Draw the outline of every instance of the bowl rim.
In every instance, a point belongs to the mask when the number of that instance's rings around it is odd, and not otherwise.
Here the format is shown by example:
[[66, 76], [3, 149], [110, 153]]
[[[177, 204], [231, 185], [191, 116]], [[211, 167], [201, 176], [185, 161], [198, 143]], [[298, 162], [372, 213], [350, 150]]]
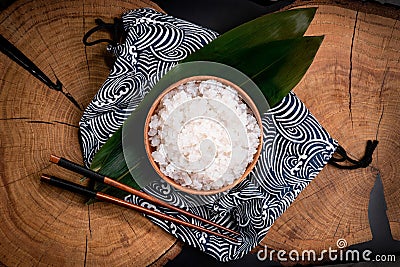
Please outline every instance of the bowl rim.
[[[210, 195], [224, 192], [232, 188], [244, 180], [250, 173], [257, 163], [262, 150], [263, 142], [263, 129], [261, 116], [255, 104], [248, 94], [240, 87], [232, 82], [223, 78], [210, 75], [200, 75], [196, 76], [192, 76], [184, 78], [172, 84], [162, 91], [152, 104], [147, 114], [144, 127], [144, 144], [147, 157], [153, 168], [159, 176], [169, 184], [178, 189], [186, 193], [197, 195]], [[234, 182], [218, 189], [206, 190], [198, 190], [180, 185], [171, 178], [162, 173], [158, 165], [154, 160], [151, 154], [154, 150], [150, 143], [148, 134], [150, 126], [149, 125], [152, 116], [158, 107], [162, 99], [167, 93], [181, 85], [193, 81], [203, 81], [206, 80], [215, 80], [236, 90], [241, 98], [251, 110], [260, 128], [260, 133], [259, 144], [256, 152], [253, 156], [253, 160], [247, 166], [245, 171], [240, 178], [235, 179]]]

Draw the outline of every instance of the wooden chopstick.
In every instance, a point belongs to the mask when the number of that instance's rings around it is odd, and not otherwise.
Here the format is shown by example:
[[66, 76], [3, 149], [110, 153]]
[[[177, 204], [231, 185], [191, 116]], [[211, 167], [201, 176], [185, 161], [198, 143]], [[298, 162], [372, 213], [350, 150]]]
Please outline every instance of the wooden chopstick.
[[143, 192], [135, 189], [98, 173], [78, 164], [61, 157], [50, 155], [50, 162], [54, 163], [64, 168], [100, 182], [119, 189], [137, 196], [152, 202], [160, 206], [162, 206], [178, 212], [185, 215], [196, 219], [236, 235], [241, 235], [237, 232], [213, 222], [191, 213], [187, 211], [171, 205], [158, 199]]
[[48, 176], [43, 174], [41, 177], [41, 180], [55, 186], [74, 192], [108, 202], [124, 207], [132, 209], [143, 213], [149, 215], [165, 220], [169, 221], [191, 228], [195, 229], [236, 242], [239, 241], [233, 238], [196, 225], [190, 223], [168, 215], [152, 210], [143, 207], [114, 197], [101, 192], [97, 192], [89, 189], [86, 187], [58, 178], [54, 176]]

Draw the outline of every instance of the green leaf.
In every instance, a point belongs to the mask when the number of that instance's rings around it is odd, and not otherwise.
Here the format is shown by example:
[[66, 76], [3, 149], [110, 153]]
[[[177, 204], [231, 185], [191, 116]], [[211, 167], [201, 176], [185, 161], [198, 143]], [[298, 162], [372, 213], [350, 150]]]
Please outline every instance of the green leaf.
[[213, 59], [222, 55], [234, 54], [238, 51], [243, 50], [273, 41], [298, 38], [303, 36], [314, 16], [317, 8], [304, 8], [302, 9], [297, 9], [281, 12], [269, 14], [263, 16], [243, 24], [225, 33], [187, 57], [183, 62], [198, 61], [208, 57]]
[[280, 102], [294, 87], [301, 79], [312, 62], [315, 55], [324, 37], [302, 37], [309, 25], [316, 12], [316, 8], [307, 8], [305, 9], [298, 9], [270, 14], [261, 17], [235, 28], [219, 37], [212, 42], [187, 57], [183, 62], [198, 61], [212, 61], [225, 64], [235, 68], [241, 71], [251, 78], [258, 86], [263, 93], [271, 107]]
[[249, 76], [258, 86], [263, 93], [271, 107], [275, 106], [278, 103], [288, 94], [301, 79], [311, 64], [318, 49], [323, 39], [322, 35], [314, 37], [303, 37], [295, 39], [273, 41], [265, 44], [258, 45], [245, 49], [233, 49], [230, 53], [196, 56], [196, 60], [201, 61], [212, 61], [228, 65], [237, 69]]
[[[258, 86], [271, 106], [277, 105], [301, 79], [312, 62], [317, 51], [324, 37], [302, 37], [309, 25], [316, 12], [315, 7], [306, 9], [298, 9], [266, 15], [244, 24], [222, 35], [207, 45], [187, 57], [183, 62], [198, 61], [212, 61], [222, 63], [240, 70], [252, 79]], [[91, 168], [107, 176], [133, 187], [138, 187], [126, 165], [122, 145], [122, 127], [120, 127], [95, 155]], [[151, 90], [128, 120], [135, 120], [139, 116], [144, 116], [142, 107], [149, 105], [153, 98], [148, 96], [156, 93]], [[123, 192], [96, 183], [95, 188], [120, 197], [125, 196]], [[139, 169], [145, 165], [142, 161], [149, 160], [138, 155], [137, 162], [134, 166], [138, 170], [130, 170], [136, 175], [140, 175], [141, 171]], [[138, 127], [143, 127], [142, 119], [138, 119]], [[178, 68], [174, 68], [168, 75], [180, 68], [178, 64]]]
[[[122, 127], [120, 127], [108, 140], [101, 148], [95, 156], [90, 167], [92, 170], [97, 171], [102, 174], [124, 183], [134, 188], [139, 189], [140, 188], [132, 177], [126, 165], [124, 156], [122, 148]], [[122, 197], [127, 194], [121, 191], [121, 190], [109, 187], [101, 183], [95, 183], [95, 189], [98, 191], [107, 191], [107, 193], [118, 197]]]

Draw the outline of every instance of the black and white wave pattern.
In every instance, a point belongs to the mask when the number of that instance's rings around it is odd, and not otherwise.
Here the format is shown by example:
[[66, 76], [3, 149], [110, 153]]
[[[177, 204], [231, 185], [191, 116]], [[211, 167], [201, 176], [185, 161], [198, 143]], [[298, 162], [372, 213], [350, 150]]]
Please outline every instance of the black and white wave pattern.
[[[310, 113], [303, 103], [296, 97], [294, 93], [290, 93], [281, 103], [262, 116], [264, 146], [257, 165], [247, 179], [225, 194], [216, 198], [212, 205], [207, 205], [187, 208], [191, 212], [226, 226], [241, 233], [242, 239], [239, 244], [195, 230], [184, 227], [149, 216], [152, 221], [181, 240], [211, 255], [221, 261], [227, 261], [241, 258], [257, 245], [264, 237], [276, 219], [287, 209], [297, 196], [325, 166], [336, 149], [337, 144]], [[163, 198], [176, 201], [175, 205], [181, 206], [182, 202], [180, 193], [173, 193], [169, 184], [161, 180], [144, 189], [147, 193]], [[153, 205], [135, 196], [129, 195], [125, 200], [147, 207]], [[193, 223], [193, 220], [162, 207], [156, 207], [160, 211]], [[197, 221], [198, 224], [213, 230], [217, 229]]]
[[[235, 230], [241, 232], [241, 242], [237, 243], [149, 216], [152, 221], [176, 237], [214, 257], [221, 261], [227, 261], [237, 259], [245, 255], [262, 240], [276, 219], [287, 209], [297, 196], [325, 166], [337, 147], [337, 143], [321, 126], [304, 105], [294, 94], [290, 93], [280, 104], [263, 115], [263, 132], [264, 146], [259, 161], [250, 175], [239, 185], [215, 199], [211, 204], [187, 208], [191, 212]], [[92, 158], [99, 148], [130, 114], [135, 107], [128, 107], [128, 103], [134, 98], [137, 105], [158, 79], [180, 60], [217, 36], [214, 32], [150, 9], [140, 9], [127, 13], [123, 17], [128, 36], [125, 44], [112, 49], [118, 56], [117, 61], [110, 75], [85, 112], [81, 122], [81, 130], [85, 162], [89, 165]], [[170, 185], [160, 180], [144, 190], [160, 199], [167, 198], [177, 206], [183, 206], [182, 196], [172, 192]], [[162, 207], [158, 207], [135, 196], [129, 195], [124, 199], [130, 202], [154, 209], [193, 223], [215, 230], [215, 228], [196, 221]]]
[[161, 13], [149, 8], [144, 8], [127, 12], [122, 17], [125, 31], [127, 32], [126, 42], [115, 47], [110, 46], [109, 50], [115, 54], [117, 59], [108, 77], [85, 111], [80, 122], [80, 129], [85, 165], [89, 166], [95, 154], [108, 139], [123, 123], [161, 77], [181, 60], [211, 41], [217, 37], [217, 33], [213, 31], [177, 18]]

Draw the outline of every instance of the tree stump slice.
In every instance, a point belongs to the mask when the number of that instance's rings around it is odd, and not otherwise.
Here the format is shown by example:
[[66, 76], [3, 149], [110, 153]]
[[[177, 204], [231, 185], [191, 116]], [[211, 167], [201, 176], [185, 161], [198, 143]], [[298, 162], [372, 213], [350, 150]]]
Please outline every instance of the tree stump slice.
[[328, 132], [349, 152], [352, 157], [360, 159], [364, 154], [367, 140], [378, 140], [379, 144], [373, 155], [373, 161], [369, 168], [353, 170], [343, 170], [327, 165], [306, 189], [298, 197], [285, 213], [276, 221], [256, 251], [265, 245], [269, 248], [288, 251], [295, 249], [299, 251], [313, 249], [318, 252], [331, 247], [335, 250], [337, 240], [343, 238], [350, 245], [372, 240], [368, 217], [368, 208], [370, 193], [378, 174], [382, 179], [387, 207], [387, 213], [393, 238], [400, 241], [400, 180], [398, 179], [400, 170], [400, 129], [399, 125], [400, 111], [400, 21], [350, 9], [328, 5], [318, 5], [317, 14], [305, 35], [326, 35], [311, 67], [294, 91]]
[[[64, 93], [51, 90], [3, 54], [0, 54], [0, 209], [1, 218], [0, 231], [0, 265], [13, 266], [51, 265], [58, 266], [94, 266], [161, 265], [180, 252], [181, 243], [138, 213], [105, 203], [97, 203], [87, 206], [84, 197], [41, 183], [39, 179], [41, 172], [59, 176], [77, 182], [81, 177], [49, 163], [49, 157], [51, 153], [63, 156], [77, 162], [82, 162], [82, 155], [78, 139], [78, 123], [84, 110], [107, 77], [110, 70], [105, 61], [106, 53], [105, 44], [84, 48], [82, 36], [95, 25], [95, 19], [99, 18], [111, 23], [114, 17], [119, 17], [127, 10], [143, 7], [150, 7], [162, 11], [159, 7], [147, 0], [107, 1], [90, 0], [82, 1], [37, 1], [18, 1], [0, 14], [0, 33], [24, 53], [45, 73], [54, 81], [58, 78], [63, 84]], [[79, 108], [66, 98], [65, 93], [70, 93], [79, 104]], [[93, 38], [110, 38], [106, 33], [96, 33]]]
[[[147, 6], [160, 10], [156, 5], [149, 1], [130, 0], [113, 2], [93, 0], [79, 1], [31, 1], [23, 0], [15, 3], [0, 14], [0, 33], [28, 56], [54, 81], [58, 78], [64, 85], [64, 93], [70, 93], [79, 104], [80, 108], [71, 103], [63, 93], [51, 90], [5, 56], [0, 54], [0, 210], [2, 221], [0, 228], [0, 263], [8, 266], [55, 265], [119, 266], [124, 265], [161, 265], [179, 253], [182, 244], [137, 213], [104, 203], [97, 203], [87, 206], [84, 197], [39, 183], [39, 177], [42, 172], [76, 181], [82, 177], [52, 165], [47, 161], [51, 153], [58, 154], [77, 162], [83, 162], [78, 140], [78, 124], [83, 111], [108, 75], [107, 56], [104, 44], [85, 48], [81, 41], [84, 33], [93, 27], [95, 17], [110, 22], [127, 10]], [[363, 156], [366, 140], [375, 139], [380, 141], [370, 168], [350, 171], [337, 169], [328, 165], [300, 195], [293, 204], [274, 224], [261, 244], [276, 249], [314, 249], [319, 251], [330, 246], [335, 248], [337, 239], [344, 237], [349, 245], [372, 239], [368, 219], [368, 201], [376, 176], [380, 173], [383, 183], [393, 239], [400, 240], [400, 182], [398, 178], [400, 146], [399, 142], [400, 46], [400, 22], [395, 19], [329, 5], [321, 5], [306, 35], [325, 35], [325, 39], [310, 69], [294, 91], [331, 135], [355, 158]]]

